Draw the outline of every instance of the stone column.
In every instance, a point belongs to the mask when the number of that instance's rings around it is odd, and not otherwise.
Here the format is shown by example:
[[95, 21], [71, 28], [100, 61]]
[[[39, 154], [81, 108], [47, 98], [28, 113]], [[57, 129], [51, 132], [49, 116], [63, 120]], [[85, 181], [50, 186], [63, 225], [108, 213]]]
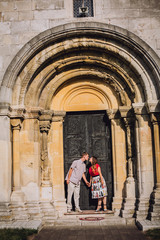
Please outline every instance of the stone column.
[[143, 125], [144, 119], [146, 115], [146, 111], [143, 103], [134, 103], [133, 106], [136, 120], [135, 125], [136, 147], [137, 167], [137, 191], [136, 210], [136, 220], [145, 220], [148, 214], [149, 204], [149, 198], [150, 197], [146, 196], [145, 188], [144, 183], [145, 185], [145, 173], [146, 169], [144, 169], [144, 165], [145, 165], [143, 162], [145, 157], [143, 153], [144, 153], [142, 146], [143, 142], [142, 135], [143, 137], [144, 133]]
[[125, 183], [125, 196], [122, 210], [121, 212], [123, 217], [128, 218], [128, 219], [133, 217], [134, 216], [135, 208], [135, 181], [133, 175], [133, 141], [134, 137], [133, 133], [134, 123], [134, 117], [131, 108], [126, 106], [124, 106], [119, 108], [121, 114], [122, 120], [123, 118], [126, 134], [126, 154], [127, 160], [126, 158], [127, 164], [127, 177]]
[[160, 113], [153, 113], [151, 114], [151, 118], [153, 129], [154, 141], [155, 155], [156, 171], [156, 189], [160, 189]]
[[26, 206], [26, 198], [24, 193], [21, 189], [21, 178], [20, 159], [20, 138], [21, 120], [22, 122], [21, 118], [14, 118], [16, 119], [11, 119], [12, 135], [12, 148], [13, 156], [12, 154], [13, 164], [13, 191], [11, 195], [11, 205], [10, 209], [11, 209], [15, 220], [27, 220], [29, 217]]
[[112, 153], [113, 171], [113, 175], [114, 193], [112, 205], [112, 210], [114, 210], [114, 214], [118, 216], [119, 215], [122, 203], [122, 197], [123, 185], [126, 178], [126, 172], [124, 167], [126, 159], [125, 158], [125, 136], [124, 131], [122, 128], [122, 126], [119, 113], [117, 116], [117, 109], [109, 109], [106, 111], [111, 123], [111, 130], [112, 138], [111, 136], [112, 142]]
[[50, 129], [51, 125], [52, 116], [52, 112], [48, 111], [44, 111], [40, 113], [39, 121], [39, 125], [41, 134], [41, 168], [42, 172], [41, 179], [41, 199], [44, 200], [52, 200], [52, 188], [50, 178], [50, 170], [48, 154], [48, 133]]
[[12, 166], [11, 155], [11, 147], [10, 128], [10, 117], [9, 119], [10, 113], [10, 108], [8, 105], [4, 104], [0, 104], [0, 124], [1, 128], [0, 133], [0, 150], [1, 154], [0, 159], [0, 167], [1, 165], [0, 172], [0, 222], [12, 220], [12, 216], [11, 211], [9, 207], [10, 206], [11, 188], [11, 175], [12, 171], [11, 166]]
[[50, 128], [51, 125], [49, 121], [42, 121], [44, 122], [40, 122], [40, 131], [42, 134], [42, 143], [41, 147], [42, 145], [41, 152], [41, 157], [42, 165], [41, 163], [42, 169], [42, 185], [50, 185], [50, 174], [48, 154], [48, 146], [47, 142], [48, 132]]
[[60, 216], [61, 215], [67, 210], [65, 195], [64, 186], [64, 180], [65, 178], [64, 173], [64, 169], [63, 142], [63, 123], [66, 112], [64, 111], [54, 111], [54, 115], [52, 119], [52, 123], [53, 139], [52, 145], [49, 147], [52, 149], [53, 163], [53, 168], [52, 166], [53, 172], [53, 193], [54, 205]]
[[150, 210], [149, 217], [152, 221], [156, 220], [160, 220], [160, 183], [160, 113], [151, 113], [151, 120], [153, 128], [154, 146], [155, 168], [156, 166], [155, 175], [156, 175], [155, 180], [156, 178], [155, 188], [152, 194], [151, 203], [152, 203], [151, 206]]
[[16, 203], [20, 202], [24, 202], [25, 200], [25, 196], [23, 192], [21, 190], [20, 173], [20, 135], [21, 123], [21, 119], [11, 119], [12, 135], [12, 148], [13, 156], [12, 154], [13, 164], [13, 191], [11, 195], [11, 202]]

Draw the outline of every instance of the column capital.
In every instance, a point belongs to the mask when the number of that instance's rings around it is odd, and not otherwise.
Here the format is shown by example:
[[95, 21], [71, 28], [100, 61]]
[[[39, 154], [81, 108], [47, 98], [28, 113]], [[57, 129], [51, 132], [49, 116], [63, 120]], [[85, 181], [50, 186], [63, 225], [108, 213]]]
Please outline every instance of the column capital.
[[157, 112], [155, 113], [151, 113], [150, 115], [152, 124], [160, 124], [160, 111], [159, 113]]
[[21, 129], [22, 119], [18, 118], [16, 119], [11, 119], [11, 126], [13, 130], [20, 130]]
[[133, 103], [132, 106], [135, 114], [138, 115], [142, 115], [142, 113], [145, 107], [145, 103]]
[[44, 132], [48, 133], [48, 132], [50, 129], [51, 125], [51, 121], [40, 121], [39, 128], [40, 126], [40, 132]]
[[109, 119], [112, 120], [117, 118], [121, 118], [119, 117], [118, 116], [118, 109], [107, 109], [106, 112], [108, 116]]
[[156, 113], [160, 112], [160, 101], [158, 100], [154, 100], [146, 102], [146, 105], [145, 103], [148, 113], [153, 113], [158, 112]]
[[52, 118], [54, 112], [52, 111], [54, 110], [43, 110], [39, 112], [39, 123], [40, 131], [42, 132], [46, 132], [47, 134], [49, 130], [50, 130]]
[[128, 118], [133, 117], [133, 108], [130, 106], [119, 106], [119, 111], [122, 118]]

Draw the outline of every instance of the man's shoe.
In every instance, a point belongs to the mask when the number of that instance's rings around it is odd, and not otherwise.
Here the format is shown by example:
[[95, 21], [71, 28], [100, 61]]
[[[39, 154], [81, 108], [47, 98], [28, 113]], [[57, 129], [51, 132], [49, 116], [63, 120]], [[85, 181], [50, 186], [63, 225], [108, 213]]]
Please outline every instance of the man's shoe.
[[78, 212], [82, 213], [82, 210], [80, 208], [76, 208], [76, 212]]
[[67, 209], [67, 213], [71, 213], [71, 209]]

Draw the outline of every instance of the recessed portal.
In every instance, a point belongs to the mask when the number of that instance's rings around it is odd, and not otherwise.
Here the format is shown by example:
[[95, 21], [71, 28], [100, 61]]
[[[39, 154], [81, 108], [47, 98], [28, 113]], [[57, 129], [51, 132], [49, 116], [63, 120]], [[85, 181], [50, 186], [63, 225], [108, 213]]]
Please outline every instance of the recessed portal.
[[[98, 158], [100, 166], [108, 188], [107, 207], [111, 210], [111, 206], [113, 194], [113, 179], [112, 168], [111, 145], [111, 132], [110, 123], [106, 114], [105, 111], [89, 111], [85, 112], [67, 112], [64, 122], [64, 175], [66, 176], [72, 162], [81, 158], [81, 153], [87, 151], [90, 156], [95, 156]], [[84, 210], [89, 210], [95, 209], [97, 204], [97, 200], [92, 200], [91, 195], [90, 188], [88, 188], [83, 181], [81, 181], [80, 198], [80, 208]], [[90, 165], [87, 161], [86, 166], [87, 170], [86, 175], [89, 181], [89, 175], [88, 170]]]

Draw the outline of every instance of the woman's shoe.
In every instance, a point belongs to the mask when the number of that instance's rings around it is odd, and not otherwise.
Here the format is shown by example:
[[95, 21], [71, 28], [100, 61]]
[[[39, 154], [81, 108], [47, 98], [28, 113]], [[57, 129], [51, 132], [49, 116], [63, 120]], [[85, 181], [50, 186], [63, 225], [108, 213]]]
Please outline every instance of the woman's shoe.
[[101, 211], [101, 207], [100, 209], [96, 209], [96, 212], [100, 212]]
[[103, 211], [107, 212], [107, 206], [108, 205], [104, 204], [103, 209]]

